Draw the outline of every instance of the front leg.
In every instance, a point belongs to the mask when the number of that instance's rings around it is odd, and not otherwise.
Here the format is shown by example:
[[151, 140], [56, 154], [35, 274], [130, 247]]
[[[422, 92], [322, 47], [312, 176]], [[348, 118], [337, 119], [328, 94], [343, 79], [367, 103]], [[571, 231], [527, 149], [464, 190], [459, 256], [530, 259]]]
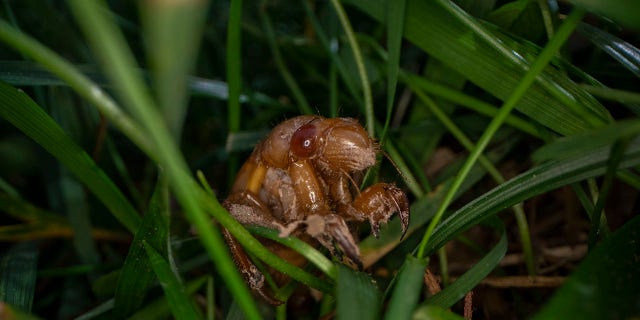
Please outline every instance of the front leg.
[[285, 226], [281, 226], [281, 236], [285, 236], [291, 233], [301, 225], [305, 225], [307, 233], [317, 240], [325, 247], [331, 251], [333, 255], [336, 255], [335, 246], [339, 246], [342, 252], [346, 255], [357, 265], [361, 266], [359, 250], [357, 244], [344, 220], [344, 218], [331, 211], [326, 199], [328, 194], [324, 191], [328, 187], [323, 180], [316, 175], [316, 170], [308, 160], [300, 160], [291, 164], [289, 168], [289, 172], [299, 208], [296, 213], [297, 218], [291, 221]]
[[409, 225], [409, 202], [405, 193], [393, 184], [381, 183], [377, 183], [367, 188], [359, 194], [345, 213], [360, 221], [365, 220], [369, 220], [373, 235], [378, 238], [379, 226], [383, 223], [387, 223], [394, 213], [398, 212], [401, 222], [403, 237]]

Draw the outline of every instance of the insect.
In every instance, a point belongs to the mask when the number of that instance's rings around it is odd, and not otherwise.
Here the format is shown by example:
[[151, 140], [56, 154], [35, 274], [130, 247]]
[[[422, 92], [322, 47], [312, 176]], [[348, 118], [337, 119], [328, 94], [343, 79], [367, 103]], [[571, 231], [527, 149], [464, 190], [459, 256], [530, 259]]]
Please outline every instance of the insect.
[[[357, 187], [365, 170], [375, 164], [379, 148], [357, 121], [351, 118], [325, 118], [320, 116], [304, 115], [289, 119], [276, 126], [264, 140], [257, 145], [249, 158], [240, 169], [228, 197], [222, 204], [235, 219], [245, 225], [255, 225], [279, 229], [282, 236], [293, 234], [312, 244], [324, 246], [335, 256], [344, 256], [361, 268], [360, 255], [352, 227], [368, 219], [373, 234], [377, 237], [380, 225], [387, 223], [394, 213], [398, 213], [404, 234], [409, 223], [409, 206], [406, 194], [393, 184], [377, 183], [360, 192]], [[269, 303], [280, 304], [279, 300], [275, 299], [262, 274], [227, 230], [224, 235], [237, 265], [251, 289]], [[303, 265], [305, 260], [296, 252], [274, 242], [264, 241], [265, 245], [276, 254], [296, 265]], [[287, 277], [281, 274], [272, 276], [277, 283], [286, 281]]]

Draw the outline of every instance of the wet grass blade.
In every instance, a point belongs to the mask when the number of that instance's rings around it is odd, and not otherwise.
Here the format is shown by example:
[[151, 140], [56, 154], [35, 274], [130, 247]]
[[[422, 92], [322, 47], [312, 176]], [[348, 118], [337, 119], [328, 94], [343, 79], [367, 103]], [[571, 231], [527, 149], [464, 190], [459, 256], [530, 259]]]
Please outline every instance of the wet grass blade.
[[142, 22], [144, 29], [147, 58], [150, 64], [151, 74], [157, 100], [164, 118], [172, 134], [176, 137], [180, 137], [186, 112], [188, 98], [187, 91], [187, 75], [193, 72], [203, 28], [208, 5], [208, 1], [142, 1], [140, 5]]
[[432, 305], [426, 305], [419, 308], [413, 315], [412, 319], [415, 320], [460, 320], [464, 319], [464, 318], [444, 308], [438, 306]]
[[[606, 172], [609, 161], [610, 146], [604, 146], [583, 154], [566, 159], [546, 162], [504, 183], [472, 201], [442, 221], [434, 230], [433, 236], [426, 248], [427, 256], [433, 253], [439, 248], [454, 237], [470, 227], [505, 209], [534, 196], [565, 185], [602, 175]], [[629, 146], [619, 166], [620, 169], [636, 166], [640, 164], [640, 139], [635, 139]]]
[[640, 50], [631, 44], [600, 29], [584, 23], [583, 23], [578, 26], [577, 30], [585, 37], [605, 52], [615, 59], [628, 70], [633, 73], [636, 77], [640, 77]]
[[564, 159], [579, 155], [598, 147], [602, 147], [613, 144], [617, 140], [626, 137], [631, 137], [640, 134], [640, 121], [636, 120], [623, 120], [595, 130], [573, 136], [560, 138], [538, 149], [532, 156], [535, 161], [540, 162], [548, 160], [553, 160]]
[[[162, 319], [170, 316], [171, 310], [167, 301], [166, 297], [162, 297], [149, 303], [127, 319], [132, 320]], [[188, 282], [184, 285], [185, 290], [186, 294], [190, 295], [194, 294], [198, 290], [206, 283], [208, 276], [204, 276]]]
[[500, 240], [492, 250], [487, 253], [484, 257], [468, 270], [454, 282], [432, 297], [427, 300], [426, 304], [433, 304], [445, 308], [449, 308], [461, 299], [488, 275], [491, 271], [495, 269], [506, 253], [508, 243], [503, 223], [496, 218], [493, 223], [501, 234]]
[[[392, 250], [400, 243], [401, 234], [401, 227], [398, 219], [393, 219], [389, 224], [380, 230], [379, 238], [370, 236], [359, 243], [363, 264], [365, 268], [372, 265], [378, 260]], [[413, 214], [406, 234], [405, 239], [412, 235], [414, 232], [426, 224], [433, 216], [437, 210], [452, 179], [450, 178], [437, 187], [430, 193], [415, 201], [411, 206], [410, 210]], [[478, 163], [472, 170], [468, 178], [455, 196], [457, 198], [478, 182], [485, 174], [484, 169]], [[507, 153], [513, 147], [513, 143], [506, 143], [500, 147], [485, 154], [492, 162], [496, 163], [500, 161]], [[457, 168], [453, 172], [457, 172]]]
[[398, 81], [399, 69], [403, 30], [405, 25], [405, 19], [406, 0], [398, 0], [396, 1], [387, 1], [387, 47], [388, 51], [387, 68], [387, 111], [383, 130], [380, 136], [380, 140], [384, 141], [390, 121], [395, 99], [395, 95]]
[[380, 312], [381, 294], [371, 277], [365, 273], [356, 271], [348, 267], [338, 263], [338, 273], [336, 291], [337, 306], [336, 311], [336, 318], [341, 320], [358, 319], [377, 319]]
[[[452, 2], [445, 5], [452, 7], [447, 10], [436, 1], [428, 1], [408, 0], [405, 31], [403, 35], [427, 53], [463, 75], [469, 80], [500, 99], [507, 99], [527, 70], [531, 56], [529, 52], [524, 53], [522, 48], [497, 36], [484, 31], [484, 27], [459, 11]], [[542, 124], [563, 135], [584, 131], [606, 122], [608, 112], [593, 98], [569, 79], [555, 70], [547, 68], [517, 104], [516, 109]], [[378, 21], [384, 21], [385, 11], [385, 1], [381, 0], [364, 1], [360, 0], [347, 1]], [[458, 18], [452, 14], [453, 10], [459, 12]], [[461, 20], [459, 16], [466, 16], [466, 21]], [[482, 35], [476, 30], [483, 30]], [[554, 92], [551, 96], [549, 88]]]
[[[259, 319], [259, 314], [249, 291], [226, 250], [222, 237], [212, 228], [210, 219], [203, 209], [203, 204], [199, 199], [199, 192], [203, 192], [197, 185], [190, 172], [176, 141], [172, 136], [162, 117], [157, 110], [155, 102], [142, 78], [133, 71], [137, 69], [136, 60], [126, 42], [122, 33], [115, 24], [103, 3], [98, 1], [75, 0], [69, 2], [75, 17], [92, 46], [94, 53], [98, 56], [107, 75], [122, 100], [151, 141], [153, 152], [149, 154], [165, 171], [172, 190], [184, 210], [185, 215], [198, 231], [200, 240], [211, 257], [214, 265], [222, 275], [232, 293], [240, 302], [248, 318]], [[229, 215], [215, 202], [215, 212], [221, 215]]]
[[166, 258], [168, 254], [169, 225], [168, 212], [168, 192], [166, 181], [161, 178], [157, 185], [146, 214], [139, 229], [136, 233], [120, 273], [115, 293], [113, 314], [115, 318], [124, 318], [139, 308], [142, 304], [148, 289], [154, 279], [150, 262], [144, 247], [143, 243], [153, 247], [160, 255]]
[[11, 305], [22, 311], [29, 312], [32, 306], [35, 292], [36, 276], [37, 272], [38, 248], [34, 242], [23, 242], [14, 246], [5, 254], [0, 263], [0, 301]]
[[607, 17], [637, 30], [640, 30], [640, 2], [635, 1], [615, 0], [573, 0], [572, 3], [587, 10]]
[[177, 275], [173, 271], [168, 261], [163, 258], [161, 254], [145, 241], [143, 241], [143, 246], [147, 254], [152, 267], [162, 287], [169, 306], [174, 317], [178, 319], [199, 319], [203, 317], [197, 310], [194, 303], [189, 296], [185, 287], [181, 282]]
[[0, 82], [0, 116], [11, 123], [44, 148], [69, 169], [87, 188], [93, 192], [120, 222], [132, 232], [136, 231], [141, 219], [135, 209], [110, 179], [94, 162], [89, 155], [76, 144], [60, 127], [57, 123], [38, 106], [25, 93]]
[[396, 278], [396, 282], [384, 319], [392, 320], [393, 319], [409, 319], [413, 313], [422, 292], [424, 275], [428, 263], [428, 259], [420, 259], [413, 256], [408, 256], [398, 274]]

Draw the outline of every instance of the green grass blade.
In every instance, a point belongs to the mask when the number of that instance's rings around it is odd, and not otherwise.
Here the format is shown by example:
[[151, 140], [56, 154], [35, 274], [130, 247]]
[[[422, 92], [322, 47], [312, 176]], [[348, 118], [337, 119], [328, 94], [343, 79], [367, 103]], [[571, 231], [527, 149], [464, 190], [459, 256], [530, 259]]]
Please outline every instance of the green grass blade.
[[445, 308], [433, 305], [426, 305], [419, 308], [413, 315], [412, 319], [415, 320], [460, 320], [464, 319], [464, 318], [456, 314]]
[[[119, 95], [151, 139], [154, 153], [149, 156], [157, 160], [166, 172], [171, 188], [182, 206], [187, 217], [199, 233], [199, 237], [231, 291], [238, 300], [249, 318], [258, 320], [259, 314], [249, 291], [230, 258], [221, 236], [211, 226], [210, 218], [205, 213], [197, 195], [201, 191], [192, 177], [177, 145], [160, 115], [157, 111], [153, 100], [144, 84], [143, 80], [134, 73], [136, 69], [135, 59], [127, 46], [122, 34], [114, 24], [103, 5], [96, 1], [76, 0], [70, 2], [75, 16], [93, 47], [93, 51], [98, 55], [107, 74]], [[226, 214], [221, 208], [215, 211], [222, 215]]]
[[121, 192], [107, 176], [79, 146], [38, 106], [24, 93], [3, 83], [0, 83], [0, 116], [11, 123], [44, 148], [62, 163], [90, 190], [94, 193], [118, 220], [130, 231], [135, 232], [141, 219], [137, 212]]
[[423, 256], [425, 247], [446, 209], [450, 204], [455, 193], [466, 177], [472, 166], [481, 154], [513, 108], [521, 99], [534, 82], [538, 74], [540, 74], [551, 59], [564, 43], [580, 21], [585, 12], [578, 10], [574, 10], [567, 18], [533, 64], [529, 70], [504, 102], [499, 112], [486, 128], [461, 170], [457, 175], [446, 195], [440, 208], [429, 225], [419, 246], [417, 254], [420, 258]]
[[354, 32], [348, 17], [345, 12], [340, 0], [331, 0], [332, 5], [337, 14], [347, 38], [352, 51], [357, 68], [358, 74], [360, 78], [364, 104], [365, 121], [367, 130], [370, 136], [375, 137], [375, 126], [373, 104], [372, 95], [368, 77], [359, 45], [356, 40]]
[[336, 291], [336, 319], [377, 319], [380, 312], [381, 294], [371, 277], [365, 273], [356, 271], [342, 264], [338, 264], [338, 273]]
[[[127, 319], [131, 320], [138, 320], [157, 319], [161, 319], [169, 317], [171, 312], [166, 296], [158, 299], [151, 302], [142, 308], [138, 310], [132, 316]], [[209, 276], [203, 276], [188, 282], [184, 285], [185, 291], [187, 295], [192, 295], [196, 293], [206, 282]]]
[[309, 104], [304, 94], [295, 78], [288, 69], [277, 43], [277, 38], [270, 18], [266, 10], [266, 6], [263, 2], [259, 12], [266, 37], [272, 54], [278, 69], [283, 79], [291, 91], [298, 107], [299, 111], [303, 114], [313, 114], [313, 111]]
[[[395, 248], [399, 244], [402, 233], [398, 219], [393, 219], [389, 224], [380, 230], [379, 238], [372, 237], [372, 235], [361, 241], [359, 245], [363, 263], [365, 268], [372, 265], [379, 259]], [[410, 209], [412, 213], [409, 227], [405, 236], [405, 239], [411, 235], [417, 230], [425, 225], [433, 216], [438, 209], [446, 191], [453, 178], [449, 178], [431, 192], [413, 202]], [[476, 165], [472, 170], [468, 178], [455, 196], [457, 198], [474, 185], [485, 175], [485, 171], [480, 165]], [[486, 155], [492, 162], [497, 162], [504, 157], [511, 148], [510, 146], [506, 145], [486, 153]], [[453, 170], [457, 172], [457, 167]]]
[[633, 73], [636, 77], [640, 77], [640, 50], [631, 44], [600, 29], [582, 22], [577, 29], [581, 35], [585, 37], [605, 52], [615, 59], [628, 70]]
[[[432, 95], [455, 103], [474, 111], [489, 117], [494, 117], [498, 112], [498, 108], [492, 105], [453, 89], [416, 75], [404, 73], [400, 79], [413, 87], [424, 91]], [[505, 123], [534, 137], [540, 137], [537, 129], [530, 123], [511, 114], [505, 119]]]
[[235, 133], [240, 130], [241, 116], [241, 111], [240, 98], [242, 89], [241, 76], [241, 51], [241, 28], [242, 6], [242, 0], [231, 0], [227, 36], [227, 50], [226, 54], [228, 93], [228, 125], [230, 133]]
[[320, 252], [307, 243], [297, 238], [291, 236], [287, 237], [280, 237], [278, 231], [257, 226], [250, 226], [248, 228], [251, 232], [280, 243], [288, 247], [293, 249], [302, 255], [330, 278], [334, 280], [336, 279], [336, 268], [334, 264]]
[[208, 1], [144, 1], [140, 3], [142, 22], [144, 29], [147, 59], [153, 72], [151, 74], [158, 103], [168, 127], [174, 137], [180, 137], [186, 112], [188, 98], [187, 93], [187, 75], [193, 72], [208, 6]]
[[[466, 77], [472, 82], [500, 99], [507, 99], [526, 71], [521, 64], [529, 65], [518, 57], [529, 57], [518, 47], [494, 47], [495, 43], [513, 44], [497, 37], [490, 44], [484, 35], [479, 35], [467, 23], [454, 16], [435, 1], [408, 0], [406, 14], [405, 37], [427, 53]], [[546, 79], [537, 81], [524, 95], [515, 108], [533, 119], [559, 133], [566, 135], [586, 130], [593, 127], [592, 121], [602, 125], [607, 119], [600, 120], [607, 112], [601, 105], [569, 79], [554, 70], [546, 69], [543, 74]], [[384, 0], [347, 0], [352, 4], [378, 21], [384, 21]], [[564, 95], [562, 99], [548, 93], [548, 87], [560, 88]], [[476, 27], [481, 28], [476, 22]]]
[[32, 38], [13, 28], [4, 21], [0, 19], [0, 39], [16, 50], [36, 61], [65, 82], [80, 95], [95, 105], [98, 110], [110, 119], [111, 123], [118, 128], [124, 133], [142, 149], [148, 152], [153, 147], [149, 138], [141, 129], [127, 114], [123, 112], [118, 104], [95, 83], [59, 55]]
[[631, 140], [631, 137], [626, 137], [617, 141], [612, 145], [606, 174], [600, 187], [596, 202], [590, 215], [591, 219], [591, 228], [589, 234], [589, 248], [593, 248], [600, 236], [605, 236], [608, 231], [608, 226], [606, 221], [606, 217], [603, 212], [608, 197], [612, 189], [618, 167], [626, 149]]
[[387, 111], [383, 130], [380, 136], [380, 140], [384, 141], [391, 118], [391, 114], [393, 109], [394, 104], [400, 66], [400, 59], [402, 40], [405, 19], [406, 0], [388, 0], [387, 3], [387, 47], [388, 51], [387, 68]]
[[471, 268], [468, 270], [454, 282], [432, 297], [427, 300], [426, 304], [433, 304], [445, 308], [449, 308], [461, 299], [492, 271], [496, 268], [506, 253], [508, 244], [505, 230], [501, 221], [495, 219], [496, 227], [501, 235], [500, 239], [496, 246]]
[[533, 319], [566, 319], [570, 318], [581, 319], [627, 319], [632, 318], [640, 314], [640, 291], [637, 286], [640, 281], [640, 263], [638, 259], [640, 255], [640, 217], [636, 216], [617, 231], [610, 237], [601, 242], [580, 264], [563, 285], [558, 289], [550, 300]]
[[90, 216], [90, 211], [84, 188], [80, 182], [73, 177], [68, 169], [61, 166], [59, 182], [59, 186], [57, 191], [64, 202], [63, 206], [66, 212], [70, 226], [73, 231], [73, 243], [76, 251], [83, 263], [96, 265], [100, 263], [100, 259], [92, 234], [92, 226]]
[[640, 30], [640, 3], [636, 1], [616, 0], [573, 0], [572, 3], [586, 10], [606, 16], [615, 21], [619, 22], [636, 30]]
[[408, 256], [398, 274], [396, 278], [396, 282], [384, 319], [409, 319], [413, 313], [422, 292], [424, 275], [428, 263], [428, 259], [419, 259], [413, 256]]
[[[317, 17], [308, 1], [302, 1], [306, 13], [322, 45], [329, 56], [331, 63], [331, 67], [336, 69], [344, 83], [351, 96], [356, 102], [357, 105], [363, 106], [363, 97], [358, 93], [357, 84], [350, 75], [344, 62], [338, 52], [336, 44], [337, 44], [339, 40], [335, 34], [331, 34], [331, 39], [323, 29]], [[336, 111], [333, 116], [339, 116]], [[331, 19], [332, 23], [335, 19]]]
[[11, 305], [23, 311], [30, 312], [32, 307], [35, 291], [36, 278], [37, 272], [38, 248], [34, 242], [23, 242], [12, 247], [4, 256], [0, 262], [0, 301]]
[[538, 162], [549, 160], [565, 159], [571, 157], [576, 156], [594, 149], [595, 148], [602, 147], [613, 144], [616, 140], [640, 134], [640, 120], [623, 120], [589, 132], [568, 137], [560, 138], [538, 149], [533, 155], [533, 159]]
[[124, 318], [132, 313], [142, 305], [147, 291], [154, 279], [152, 268], [143, 244], [153, 247], [162, 256], [166, 258], [168, 254], [169, 229], [168, 190], [165, 179], [160, 178], [147, 211], [143, 218], [142, 224], [136, 233], [120, 273], [115, 293], [113, 314], [115, 318]]
[[[608, 164], [610, 146], [594, 149], [587, 153], [567, 159], [546, 162], [508, 181], [470, 202], [445, 219], [435, 230], [430, 242], [425, 249], [426, 254], [431, 254], [448, 241], [468, 228], [505, 209], [534, 196], [565, 185], [602, 175], [606, 172]], [[630, 145], [620, 163], [620, 169], [636, 166], [640, 164], [640, 140], [636, 139]]]
[[145, 241], [142, 241], [143, 246], [147, 254], [152, 267], [162, 287], [173, 315], [177, 319], [199, 319], [203, 317], [197, 310], [194, 303], [188, 295], [185, 287], [181, 282], [177, 275], [173, 273], [168, 261]]

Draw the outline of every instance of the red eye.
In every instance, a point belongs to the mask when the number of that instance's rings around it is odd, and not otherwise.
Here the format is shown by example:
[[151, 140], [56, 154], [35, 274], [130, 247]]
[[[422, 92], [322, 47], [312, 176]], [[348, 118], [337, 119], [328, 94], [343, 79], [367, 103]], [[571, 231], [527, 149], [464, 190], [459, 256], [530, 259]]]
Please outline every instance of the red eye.
[[303, 158], [309, 158], [314, 155], [316, 149], [317, 131], [316, 126], [310, 123], [302, 126], [295, 131], [292, 137], [291, 142], [291, 151], [296, 157]]

